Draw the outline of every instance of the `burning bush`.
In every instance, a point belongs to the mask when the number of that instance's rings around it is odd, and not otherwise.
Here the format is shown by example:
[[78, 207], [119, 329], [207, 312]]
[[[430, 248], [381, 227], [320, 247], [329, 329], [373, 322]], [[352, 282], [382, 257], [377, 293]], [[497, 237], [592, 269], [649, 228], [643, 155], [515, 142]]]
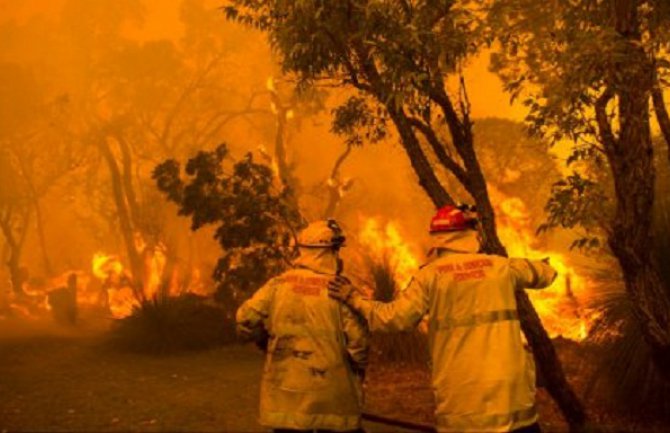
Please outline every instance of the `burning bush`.
[[183, 351], [202, 350], [233, 342], [235, 338], [234, 323], [221, 308], [206, 302], [205, 298], [192, 294], [186, 294], [176, 297], [156, 297], [135, 307], [131, 315], [117, 321], [111, 334], [111, 342], [114, 346], [125, 350], [153, 354], [169, 354]]

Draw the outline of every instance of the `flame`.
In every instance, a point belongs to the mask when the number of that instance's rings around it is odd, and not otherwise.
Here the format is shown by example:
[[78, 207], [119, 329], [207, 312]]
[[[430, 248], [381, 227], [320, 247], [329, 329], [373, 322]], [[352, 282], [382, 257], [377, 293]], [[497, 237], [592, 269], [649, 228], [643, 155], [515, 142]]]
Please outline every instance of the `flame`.
[[[498, 233], [510, 256], [537, 259], [549, 258], [551, 264], [558, 272], [558, 276], [551, 286], [542, 290], [528, 290], [529, 295], [550, 337], [554, 338], [559, 336], [576, 341], [582, 341], [587, 337], [592, 324], [596, 317], [596, 313], [584, 307], [583, 302], [592, 291], [591, 282], [580, 274], [572, 265], [565, 254], [535, 247], [537, 240], [531, 227], [532, 221], [522, 200], [515, 197], [506, 197], [500, 192], [492, 190], [498, 218]], [[369, 252], [375, 260], [388, 259], [396, 274], [395, 278], [398, 287], [404, 289], [418, 269], [420, 261], [414, 244], [403, 238], [400, 224], [395, 221], [382, 222], [380, 218], [361, 218], [361, 229], [359, 235], [359, 241]]]
[[137, 293], [132, 284], [131, 276], [122, 263], [119, 255], [97, 252], [91, 257], [91, 271], [69, 270], [44, 282], [24, 285], [25, 296], [18, 297], [10, 289], [0, 293], [0, 319], [17, 316], [27, 319], [38, 319], [45, 316], [51, 309], [49, 302], [49, 292], [67, 287], [70, 276], [74, 274], [77, 278], [76, 291], [76, 300], [78, 307], [100, 312], [105, 311], [115, 319], [127, 318], [140, 303], [140, 299], [149, 299], [155, 296], [175, 296], [185, 293], [191, 293], [203, 296], [212, 296], [213, 286], [205, 282], [198, 268], [191, 269], [185, 280], [180, 280], [180, 270], [178, 266], [168, 267], [167, 249], [162, 243], [151, 248], [140, 236], [136, 236], [135, 245], [141, 252], [144, 259], [142, 293]]
[[94, 255], [92, 261], [92, 272], [95, 277], [102, 282], [103, 290], [107, 298], [107, 307], [114, 318], [119, 319], [128, 317], [140, 303], [140, 299], [150, 299], [157, 296], [175, 296], [185, 293], [191, 293], [203, 296], [211, 296], [213, 291], [211, 285], [205, 284], [198, 269], [191, 269], [189, 280], [180, 286], [180, 270], [178, 266], [168, 266], [167, 246], [160, 243], [154, 246], [150, 246], [138, 235], [135, 239], [135, 243], [143, 258], [142, 293], [137, 293], [133, 290], [131, 278], [117, 256], [100, 253]]
[[582, 341], [587, 337], [595, 316], [594, 312], [590, 311], [583, 306], [583, 301], [591, 291], [590, 282], [580, 274], [571, 264], [568, 258], [562, 253], [533, 247], [537, 242], [531, 227], [531, 221], [526, 208], [522, 201], [515, 197], [507, 197], [493, 188], [491, 194], [496, 207], [496, 214], [498, 218], [498, 233], [510, 257], [520, 257], [532, 259], [549, 259], [551, 266], [557, 270], [558, 276], [551, 286], [542, 290], [528, 290], [529, 296], [541, 319], [550, 337], [554, 338], [559, 336], [576, 341]]
[[269, 76], [266, 81], [266, 89], [271, 92], [276, 92], [275, 80], [273, 76]]
[[132, 313], [134, 307], [140, 304], [132, 289], [129, 285], [129, 280], [126, 274], [123, 266], [118, 256], [98, 252], [92, 257], [92, 272], [94, 276], [102, 282], [101, 295], [106, 299], [104, 307], [108, 309], [112, 316], [117, 319], [126, 317]]
[[419, 259], [412, 246], [404, 240], [398, 223], [394, 221], [389, 221], [384, 224], [377, 218], [363, 218], [362, 228], [359, 234], [359, 242], [365, 247], [375, 260], [388, 260], [395, 274], [396, 285], [403, 291], [411, 280], [413, 275], [419, 267]]
[[161, 287], [167, 259], [163, 245], [159, 245], [147, 254], [145, 260], [145, 281], [145, 285], [144, 289], [146, 297], [149, 298], [153, 297], [159, 294]]
[[92, 272], [95, 277], [102, 280], [109, 278], [114, 275], [121, 275], [123, 271], [123, 267], [117, 255], [108, 255], [99, 252], [94, 254], [92, 261]]

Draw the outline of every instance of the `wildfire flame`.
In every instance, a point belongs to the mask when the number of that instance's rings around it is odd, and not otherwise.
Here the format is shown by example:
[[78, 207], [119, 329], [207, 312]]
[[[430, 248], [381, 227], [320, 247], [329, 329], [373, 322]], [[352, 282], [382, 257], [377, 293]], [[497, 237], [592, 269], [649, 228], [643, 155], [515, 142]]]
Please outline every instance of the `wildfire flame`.
[[523, 202], [517, 197], [507, 197], [492, 188], [491, 194], [497, 204], [496, 213], [498, 217], [498, 233], [510, 257], [520, 257], [532, 259], [549, 259], [551, 266], [557, 270], [558, 276], [551, 286], [542, 290], [528, 290], [527, 292], [550, 337], [554, 338], [559, 336], [576, 341], [583, 341], [587, 336], [595, 317], [593, 313], [584, 307], [583, 301], [591, 291], [590, 282], [574, 268], [565, 254], [533, 247], [538, 242], [531, 227], [531, 219]]
[[167, 249], [162, 243], [149, 248], [139, 236], [135, 240], [137, 249], [143, 252], [143, 269], [141, 293], [136, 293], [132, 286], [132, 279], [117, 256], [98, 253], [93, 256], [92, 263], [92, 274], [101, 281], [106, 292], [108, 308], [114, 318], [123, 318], [132, 314], [134, 308], [140, 305], [140, 299], [150, 299], [157, 296], [175, 296], [186, 292], [206, 296], [212, 295], [212, 289], [203, 282], [199, 269], [192, 269], [188, 283], [181, 288], [179, 282], [179, 269], [174, 266], [168, 267]]
[[[498, 201], [498, 232], [511, 257], [522, 257], [532, 259], [543, 259], [548, 257], [552, 266], [558, 271], [558, 277], [548, 289], [528, 292], [546, 330], [552, 338], [560, 336], [576, 341], [583, 341], [587, 336], [594, 316], [582, 306], [580, 300], [587, 296], [590, 289], [589, 282], [574, 269], [564, 254], [532, 248], [536, 240], [530, 229], [530, 220], [523, 202], [517, 198], [506, 198]], [[420, 261], [416, 246], [403, 237], [400, 224], [394, 221], [383, 222], [378, 218], [361, 218], [362, 227], [359, 233], [359, 242], [377, 260], [388, 259], [395, 272], [397, 286], [404, 289], [418, 269]]]
[[92, 259], [92, 273], [96, 278], [104, 280], [113, 275], [121, 275], [123, 271], [123, 266], [117, 256], [113, 255], [108, 255], [98, 252], [100, 253], [95, 253]]
[[92, 272], [95, 277], [102, 281], [103, 287], [102, 286], [103, 295], [106, 299], [106, 307], [114, 318], [121, 318], [126, 317], [132, 313], [133, 308], [140, 304], [132, 289], [128, 284], [129, 280], [125, 276], [124, 266], [116, 255], [109, 255], [102, 253], [95, 253], [92, 259]]
[[419, 259], [412, 246], [404, 240], [398, 224], [393, 221], [389, 221], [384, 224], [378, 218], [362, 218], [362, 228], [359, 234], [359, 241], [369, 252], [375, 260], [388, 260], [395, 274], [394, 278], [400, 290], [404, 290], [409, 283], [413, 275], [419, 267]]
[[173, 263], [168, 266], [167, 248], [161, 244], [149, 247], [138, 234], [135, 238], [135, 247], [142, 252], [143, 264], [140, 289], [133, 287], [133, 280], [130, 273], [124, 266], [118, 255], [98, 252], [92, 256], [90, 271], [70, 270], [40, 283], [26, 282], [23, 287], [23, 296], [19, 296], [8, 290], [0, 293], [0, 319], [16, 316], [28, 319], [39, 319], [52, 310], [50, 299], [52, 292], [68, 288], [70, 278], [75, 275], [76, 305], [92, 311], [104, 312], [114, 318], [119, 319], [129, 316], [143, 299], [150, 299], [155, 296], [176, 296], [187, 292], [203, 296], [210, 296], [213, 291], [212, 285], [205, 282], [198, 268], [189, 269], [184, 279], [180, 281], [181, 269]]

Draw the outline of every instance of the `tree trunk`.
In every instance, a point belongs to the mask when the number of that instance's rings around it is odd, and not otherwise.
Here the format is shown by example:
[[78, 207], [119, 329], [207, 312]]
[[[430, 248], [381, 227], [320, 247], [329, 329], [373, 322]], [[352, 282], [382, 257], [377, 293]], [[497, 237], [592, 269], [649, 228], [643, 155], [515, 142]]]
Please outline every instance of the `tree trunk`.
[[275, 140], [275, 146], [274, 150], [278, 173], [280, 179], [285, 188], [289, 188], [293, 189], [294, 186], [291, 177], [290, 169], [287, 160], [287, 154], [285, 142], [286, 136], [288, 109], [283, 103], [277, 91], [273, 87], [270, 91], [271, 100], [275, 108], [276, 113], [277, 125]]
[[[17, 215], [14, 212], [15, 209], [7, 209], [0, 223], [0, 229], [4, 235], [9, 256], [6, 263], [10, 276], [10, 281], [13, 293], [19, 297], [23, 297], [25, 293], [23, 285], [27, 277], [24, 271], [21, 267], [20, 260], [28, 229], [30, 217], [30, 210], [27, 209]], [[18, 225], [19, 229], [18, 235], [15, 231], [15, 218], [22, 218]]]
[[135, 227], [139, 227], [141, 223], [140, 208], [132, 181], [133, 173], [133, 168], [132, 155], [130, 147], [126, 141], [120, 133], [115, 135], [117, 143], [118, 142], [122, 157], [122, 165], [123, 169], [122, 174], [123, 186], [123, 190], [130, 213], [130, 217]]
[[[633, 303], [635, 315], [641, 325], [645, 338], [651, 349], [657, 369], [666, 380], [670, 382], [670, 297], [662, 282], [653, 248], [652, 227], [655, 179], [655, 171], [649, 119], [649, 97], [653, 87], [653, 68], [639, 42], [641, 38], [637, 13], [638, 0], [616, 0], [616, 31], [626, 40], [625, 53], [625, 64], [620, 65], [621, 82], [616, 83], [620, 130], [618, 139], [608, 130], [604, 141], [606, 153], [612, 171], [617, 202], [609, 245], [620, 264], [623, 272], [626, 290]], [[599, 123], [606, 128], [604, 120]]]
[[403, 113], [400, 112], [392, 106], [388, 104], [387, 109], [397, 129], [401, 138], [401, 142], [410, 160], [413, 169], [419, 179], [419, 183], [437, 208], [450, 204], [454, 205], [455, 201], [441, 184], [420, 145], [419, 141]]
[[41, 207], [39, 200], [36, 196], [33, 196], [33, 206], [35, 210], [36, 225], [38, 237], [42, 258], [43, 265], [45, 273], [50, 277], [53, 276], [53, 271], [50, 259], [48, 253], [47, 243], [45, 234], [43, 217]]
[[336, 160], [327, 183], [328, 191], [328, 201], [323, 216], [324, 219], [333, 217], [341, 199], [341, 192], [342, 184], [340, 180], [339, 171], [341, 166], [351, 153], [353, 145], [349, 144], [343, 153]]
[[[617, 204], [609, 245], [621, 265], [627, 292], [633, 302], [634, 312], [642, 327], [646, 339], [652, 350], [658, 370], [670, 382], [670, 299], [661, 279], [657, 260], [653, 252], [652, 226], [655, 172], [648, 120], [648, 99], [643, 91], [631, 90], [625, 94], [620, 94], [621, 135], [610, 161], [614, 175]], [[640, 80], [631, 80], [636, 83]]]
[[667, 156], [670, 163], [670, 118], [665, 103], [663, 95], [663, 90], [660, 86], [660, 83], [656, 79], [652, 91], [652, 100], [658, 123], [667, 147]]
[[23, 288], [24, 281], [25, 283], [24, 273], [21, 268], [20, 263], [20, 249], [16, 246], [10, 246], [10, 255], [7, 264], [10, 275], [10, 280], [14, 294], [18, 297], [22, 297], [26, 294]]
[[124, 195], [122, 176], [115, 158], [109, 147], [106, 136], [101, 136], [99, 143], [99, 148], [109, 168], [112, 185], [114, 201], [116, 206], [121, 230], [127, 252], [133, 278], [132, 287], [136, 298], [140, 301], [144, 301], [143, 281], [142, 281], [144, 269], [143, 261], [135, 246], [132, 221]]

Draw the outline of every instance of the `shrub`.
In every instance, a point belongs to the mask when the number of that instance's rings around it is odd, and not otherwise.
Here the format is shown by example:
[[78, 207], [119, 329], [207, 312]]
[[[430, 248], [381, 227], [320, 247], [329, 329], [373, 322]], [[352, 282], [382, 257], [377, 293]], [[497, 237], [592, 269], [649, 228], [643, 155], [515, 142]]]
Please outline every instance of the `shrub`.
[[205, 298], [192, 294], [186, 294], [176, 297], [158, 297], [144, 302], [133, 310], [131, 315], [116, 322], [111, 334], [111, 342], [116, 347], [130, 351], [160, 355], [195, 350], [202, 350], [233, 342], [235, 338], [234, 322], [221, 307], [207, 302]]
[[586, 385], [587, 396], [597, 399], [622, 415], [633, 417], [639, 420], [670, 419], [670, 384], [666, 383], [655, 367], [650, 349], [645, 340], [637, 320], [634, 316], [632, 303], [627, 295], [622, 291], [608, 293], [598, 306], [603, 315], [594, 324], [589, 338], [594, 344], [595, 356], [591, 357], [595, 364], [587, 367], [591, 373]]

